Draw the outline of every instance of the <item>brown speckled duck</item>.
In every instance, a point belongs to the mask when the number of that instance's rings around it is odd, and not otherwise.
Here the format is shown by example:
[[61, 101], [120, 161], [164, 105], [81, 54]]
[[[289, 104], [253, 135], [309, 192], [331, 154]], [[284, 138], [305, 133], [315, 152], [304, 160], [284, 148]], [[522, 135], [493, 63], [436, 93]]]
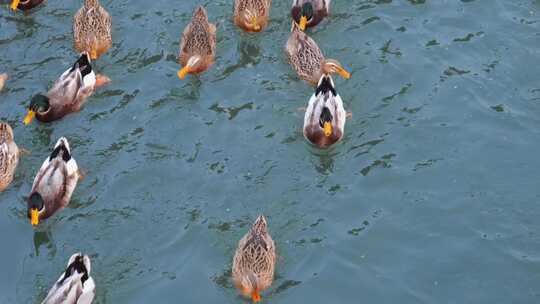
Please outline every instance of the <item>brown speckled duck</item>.
[[8, 75], [4, 73], [2, 74], [0, 74], [0, 91], [2, 90], [8, 78]]
[[297, 24], [293, 22], [291, 34], [286, 45], [286, 51], [290, 63], [300, 78], [314, 85], [317, 85], [323, 74], [330, 74], [337, 73], [345, 79], [350, 79], [350, 73], [346, 71], [338, 61], [333, 59], [326, 59], [315, 41], [305, 33], [300, 30]]
[[38, 225], [40, 221], [49, 217], [69, 204], [73, 191], [74, 191], [81, 176], [78, 167], [77, 163], [72, 156], [69, 144], [66, 138], [62, 137], [57, 142], [52, 153], [43, 163], [35, 177], [30, 195], [27, 201], [27, 211], [31, 224], [34, 226]]
[[263, 30], [267, 25], [269, 17], [271, 6], [271, 0], [235, 0], [234, 7], [234, 20], [235, 24], [244, 30], [248, 32], [259, 32]]
[[74, 37], [74, 48], [80, 53], [87, 52], [93, 61], [98, 58], [112, 46], [111, 22], [111, 18], [107, 11], [100, 5], [99, 0], [85, 0], [83, 7], [81, 7], [75, 15], [73, 27]]
[[13, 179], [19, 160], [20, 155], [20, 151], [14, 140], [14, 136], [12, 128], [8, 124], [4, 122], [0, 122], [0, 192], [4, 191], [11, 183]]
[[307, 27], [313, 27], [320, 23], [323, 19], [329, 15], [329, 9], [331, 0], [293, 0], [293, 5], [291, 10], [291, 14], [294, 21], [298, 24], [300, 29], [304, 32]]
[[259, 302], [261, 299], [260, 292], [271, 286], [273, 279], [276, 260], [276, 251], [274, 243], [268, 231], [266, 218], [261, 214], [257, 219], [249, 231], [239, 242], [233, 261], [232, 272], [233, 280], [235, 285], [243, 296], [250, 298], [255, 302]]
[[334, 83], [330, 75], [326, 74], [321, 77], [315, 92], [310, 99], [305, 115], [303, 133], [306, 139], [311, 143], [321, 148], [326, 148], [338, 142], [343, 138], [345, 125], [347, 114], [344, 108], [342, 100], [335, 88]]
[[207, 13], [203, 6], [199, 6], [194, 13], [191, 21], [184, 31], [181, 38], [179, 57], [179, 61], [183, 68], [177, 73], [180, 79], [184, 79], [187, 74], [197, 74], [206, 71], [214, 62], [216, 51], [216, 28], [214, 24], [209, 23]]
[[32, 98], [27, 114], [24, 120], [25, 125], [31, 123], [34, 117], [43, 122], [50, 122], [61, 118], [70, 113], [79, 111], [85, 103], [88, 97], [93, 93], [96, 88], [106, 84], [110, 81], [106, 76], [95, 74], [90, 63], [89, 56], [84, 52], [73, 66], [64, 72], [45, 95], [39, 94]]
[[11, 6], [10, 6], [12, 10], [15, 10], [19, 9], [23, 11], [26, 11], [34, 8], [44, 2], [44, 0], [12, 0]]

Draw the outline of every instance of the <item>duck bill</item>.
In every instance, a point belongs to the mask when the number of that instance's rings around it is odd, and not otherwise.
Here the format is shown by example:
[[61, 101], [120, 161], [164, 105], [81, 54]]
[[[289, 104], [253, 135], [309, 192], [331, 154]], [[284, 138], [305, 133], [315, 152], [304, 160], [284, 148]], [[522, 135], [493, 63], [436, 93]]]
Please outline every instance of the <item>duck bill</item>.
[[251, 296], [253, 303], [257, 303], [261, 301], [261, 298], [260, 294], [256, 291], [254, 291]]
[[331, 123], [329, 122], [325, 122], [323, 128], [324, 134], [326, 137], [330, 137], [333, 131], [333, 128]]
[[20, 2], [20, 0], [13, 0], [11, 4], [11, 9], [15, 11], [16, 11]]
[[253, 16], [250, 21], [250, 25], [254, 31], [260, 31], [261, 29], [260, 25], [258, 23], [257, 17], [255, 16]]
[[302, 31], [306, 31], [305, 30], [307, 26], [308, 20], [306, 16], [302, 16], [300, 19], [299, 27]]
[[39, 212], [36, 208], [32, 208], [30, 212], [30, 221], [32, 226], [37, 226], [39, 223]]
[[186, 77], [189, 72], [190, 74], [190, 70], [189, 66], [187, 66], [183, 67], [177, 74], [178, 76], [182, 81]]
[[94, 60], [98, 59], [98, 53], [96, 48], [95, 47], [91, 47], [93, 48], [91, 49], [89, 55], [91, 60]]
[[23, 121], [24, 124], [27, 125], [31, 123], [34, 118], [36, 114], [37, 113], [32, 110], [29, 110]]
[[351, 75], [348, 71], [341, 67], [338, 67], [336, 71], [339, 75], [345, 79], [349, 79], [351, 76]]

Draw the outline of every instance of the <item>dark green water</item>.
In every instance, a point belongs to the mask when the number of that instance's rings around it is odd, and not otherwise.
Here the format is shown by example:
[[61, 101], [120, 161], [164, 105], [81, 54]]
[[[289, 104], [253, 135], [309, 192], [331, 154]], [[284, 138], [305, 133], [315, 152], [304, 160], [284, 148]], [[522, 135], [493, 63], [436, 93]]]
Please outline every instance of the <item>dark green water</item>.
[[[330, 150], [322, 152], [307, 145], [301, 133], [303, 114], [296, 109], [305, 106], [313, 90], [295, 77], [282, 49], [288, 37], [290, 1], [274, 1], [269, 29], [258, 35], [242, 34], [231, 22], [232, 0], [205, 1], [211, 20], [218, 22], [218, 62], [203, 76], [182, 81], [176, 77], [179, 36], [199, 1], [101, 1], [113, 17], [114, 46], [95, 66], [114, 81], [90, 99], [84, 110], [55, 123], [21, 126], [30, 96], [45, 90], [77, 57], [72, 48], [72, 17], [83, 1], [51, 1], [30, 14], [11, 13], [4, 4], [0, 10], [0, 70], [11, 76], [0, 96], [0, 118], [13, 124], [18, 144], [33, 153], [21, 160], [14, 184], [0, 196], [0, 303], [39, 303], [63, 270], [70, 255], [79, 250], [92, 256], [92, 273], [97, 285], [96, 303], [241, 303], [231, 283], [229, 270], [237, 242], [260, 212], [266, 215], [280, 255], [274, 286], [262, 296], [265, 303], [540, 303], [540, 226], [539, 221], [540, 85], [537, 65], [540, 61], [540, 0], [437, 0], [333, 1], [332, 17], [310, 33], [328, 56], [339, 60], [354, 73], [350, 81], [336, 80], [340, 94], [353, 117], [347, 122], [345, 141]], [[70, 139], [75, 158], [88, 175], [75, 192], [70, 206], [34, 231], [25, 216], [25, 200], [37, 170], [60, 135]]]

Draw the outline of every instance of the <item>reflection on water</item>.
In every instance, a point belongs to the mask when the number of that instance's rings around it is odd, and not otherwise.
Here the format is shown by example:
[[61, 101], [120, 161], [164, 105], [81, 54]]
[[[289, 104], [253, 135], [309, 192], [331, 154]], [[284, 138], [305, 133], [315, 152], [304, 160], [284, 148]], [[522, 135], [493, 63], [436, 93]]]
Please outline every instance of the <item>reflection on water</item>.
[[39, 231], [36, 229], [33, 234], [34, 246], [36, 256], [40, 256], [40, 247], [44, 246], [43, 247], [46, 249], [49, 258], [53, 258], [56, 254], [56, 245], [52, 237], [52, 233], [51, 231], [47, 229], [43, 231]]

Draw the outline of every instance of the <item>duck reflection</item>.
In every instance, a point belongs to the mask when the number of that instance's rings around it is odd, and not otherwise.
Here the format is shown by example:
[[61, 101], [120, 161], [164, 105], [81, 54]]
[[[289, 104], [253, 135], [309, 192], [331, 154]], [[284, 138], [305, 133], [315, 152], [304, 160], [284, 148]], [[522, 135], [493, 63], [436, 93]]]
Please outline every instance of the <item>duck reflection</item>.
[[40, 248], [44, 246], [48, 253], [49, 258], [50, 257], [54, 257], [56, 254], [56, 246], [52, 236], [52, 233], [48, 230], [39, 231], [41, 230], [36, 230], [35, 229], [33, 238], [35, 251], [36, 256], [40, 256]]

